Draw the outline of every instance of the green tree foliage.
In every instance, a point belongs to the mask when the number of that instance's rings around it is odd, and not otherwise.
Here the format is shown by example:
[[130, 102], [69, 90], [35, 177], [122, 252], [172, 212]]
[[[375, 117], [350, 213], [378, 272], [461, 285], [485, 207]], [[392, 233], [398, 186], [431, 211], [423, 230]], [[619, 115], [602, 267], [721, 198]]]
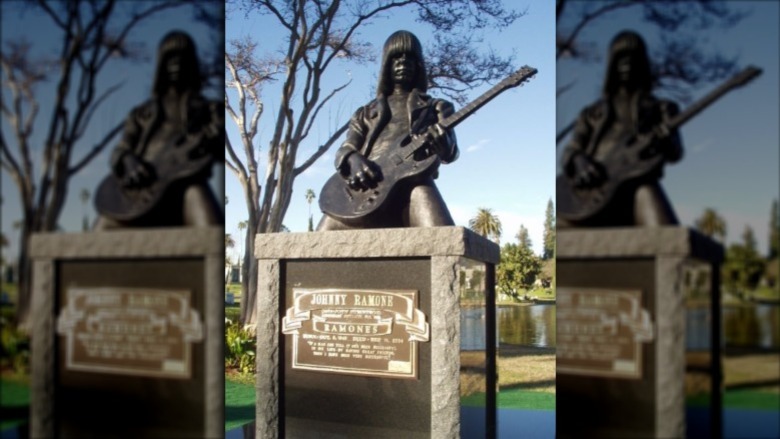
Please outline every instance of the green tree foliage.
[[496, 271], [496, 284], [498, 292], [507, 294], [518, 299], [522, 290], [531, 288], [538, 274], [540, 273], [542, 265], [541, 259], [533, 253], [530, 249], [514, 243], [507, 243], [501, 248], [500, 262]]
[[542, 259], [545, 260], [550, 259], [555, 257], [556, 230], [555, 225], [555, 216], [554, 205], [552, 199], [548, 199], [545, 215]]
[[499, 243], [502, 230], [502, 226], [498, 217], [492, 213], [492, 210], [488, 208], [479, 208], [475, 217], [469, 220], [469, 227], [474, 231], [482, 236], [492, 240], [497, 243]]
[[747, 225], [742, 235], [742, 244], [733, 244], [728, 248], [723, 266], [722, 273], [723, 282], [726, 287], [733, 291], [750, 291], [755, 289], [764, 271], [765, 262], [756, 249], [756, 240], [752, 229]]
[[[9, 241], [4, 233], [0, 233], [0, 247], [5, 247], [9, 245]], [[0, 264], [4, 264], [5, 262], [4, 256], [4, 252], [0, 252]]]
[[555, 288], [555, 278], [556, 262], [555, 258], [550, 258], [542, 261], [541, 270], [539, 277], [542, 283], [543, 287], [548, 288]]
[[721, 242], [724, 240], [727, 232], [727, 226], [725, 220], [712, 208], [706, 208], [700, 217], [695, 222], [695, 226], [700, 232], [709, 237], [717, 239]]
[[532, 242], [529, 235], [528, 229], [524, 225], [520, 225], [520, 228], [516, 236], [516, 238], [520, 246], [527, 249], [531, 249], [532, 245]]
[[777, 258], [780, 253], [780, 207], [777, 199], [773, 200], [770, 216], [770, 231], [769, 235], [770, 239], [769, 246], [768, 259]]

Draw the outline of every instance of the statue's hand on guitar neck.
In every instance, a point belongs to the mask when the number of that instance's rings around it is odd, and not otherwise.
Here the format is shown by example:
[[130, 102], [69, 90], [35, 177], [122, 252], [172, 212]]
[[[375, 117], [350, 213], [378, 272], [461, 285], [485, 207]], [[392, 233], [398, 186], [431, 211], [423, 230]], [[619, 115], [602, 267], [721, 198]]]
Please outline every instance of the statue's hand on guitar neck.
[[133, 189], [142, 188], [149, 185], [155, 181], [156, 177], [153, 167], [136, 156], [136, 154], [128, 153], [122, 158], [123, 170], [120, 180], [122, 184], [125, 188]]
[[644, 139], [640, 140], [640, 145], [645, 145], [639, 153], [639, 159], [646, 159], [661, 154], [666, 154], [670, 146], [672, 131], [667, 124], [662, 122], [655, 126], [651, 132], [644, 135]]
[[449, 146], [449, 140], [448, 135], [444, 128], [439, 123], [431, 125], [424, 133], [418, 135], [423, 138], [426, 152], [425, 156], [429, 156], [435, 154], [439, 155], [440, 157], [444, 156]]

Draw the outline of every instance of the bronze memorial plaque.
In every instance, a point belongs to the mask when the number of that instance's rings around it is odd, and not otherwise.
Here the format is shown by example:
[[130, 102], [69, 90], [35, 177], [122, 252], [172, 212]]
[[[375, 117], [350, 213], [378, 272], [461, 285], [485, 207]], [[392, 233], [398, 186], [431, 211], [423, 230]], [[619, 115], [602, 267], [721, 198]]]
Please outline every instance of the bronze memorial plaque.
[[423, 312], [418, 309], [418, 291], [412, 290], [317, 289], [293, 288], [293, 306], [288, 309], [283, 319], [282, 330], [284, 334], [293, 335], [292, 368], [323, 372], [397, 378], [416, 378], [418, 373], [417, 360], [418, 349], [417, 342], [429, 342], [429, 325]]
[[189, 379], [192, 373], [191, 344], [203, 340], [203, 327], [199, 313], [190, 306], [190, 291], [140, 288], [103, 287], [99, 288], [68, 288], [67, 300], [57, 320], [57, 332], [65, 337], [66, 369], [78, 371], [182, 379]]
[[642, 344], [653, 340], [653, 325], [649, 312], [642, 307], [640, 290], [618, 290], [583, 288], [565, 288], [559, 287], [557, 293], [557, 337], [556, 368], [559, 373], [617, 378], [638, 379], [642, 377]]

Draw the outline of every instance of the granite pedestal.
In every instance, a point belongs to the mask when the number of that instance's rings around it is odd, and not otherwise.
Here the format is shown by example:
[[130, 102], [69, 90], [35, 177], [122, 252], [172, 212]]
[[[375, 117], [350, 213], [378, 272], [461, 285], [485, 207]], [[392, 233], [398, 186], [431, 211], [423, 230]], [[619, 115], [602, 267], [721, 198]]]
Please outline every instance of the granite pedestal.
[[32, 237], [30, 250], [33, 266], [31, 422], [30, 437], [221, 437], [224, 433], [224, 380], [223, 351], [224, 317], [222, 292], [224, 267], [223, 232], [221, 228], [176, 228], [70, 234], [37, 234]]
[[494, 267], [499, 259], [499, 246], [462, 227], [383, 229], [257, 235], [255, 256], [259, 259], [259, 282], [257, 307], [257, 437], [307, 437], [438, 438], [495, 436], [495, 324]]
[[[721, 430], [721, 385], [719, 267], [723, 258], [723, 249], [719, 244], [695, 231], [680, 227], [649, 228], [573, 229], [559, 230], [557, 236], [557, 334], [556, 415], [558, 436], [614, 438], [645, 437], [719, 437]], [[703, 399], [709, 408], [704, 425], [686, 425], [687, 402], [695, 398]], [[709, 326], [705, 328], [707, 343], [691, 343], [691, 314], [703, 307]]]

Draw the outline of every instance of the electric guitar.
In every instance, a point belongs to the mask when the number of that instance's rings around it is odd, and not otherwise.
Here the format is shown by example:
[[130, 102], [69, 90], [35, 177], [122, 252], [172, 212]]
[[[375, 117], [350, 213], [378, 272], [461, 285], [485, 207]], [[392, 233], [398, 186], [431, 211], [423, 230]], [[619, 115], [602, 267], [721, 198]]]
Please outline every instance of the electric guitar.
[[[655, 148], [656, 137], [652, 134], [646, 134], [627, 140], [613, 148], [607, 157], [599, 163], [605, 175], [600, 185], [593, 187], [577, 187], [573, 178], [564, 174], [557, 177], [556, 190], [557, 214], [569, 221], [583, 221], [600, 213], [610, 202], [619, 188], [625, 184], [645, 176], [662, 167], [666, 157]], [[731, 90], [746, 84], [761, 74], [762, 70], [756, 67], [750, 66], [728, 80], [670, 120], [667, 125], [670, 131], [679, 127]]]
[[[397, 141], [388, 149], [388, 153], [373, 161], [379, 171], [375, 186], [365, 189], [352, 189], [342, 175], [337, 172], [324, 185], [319, 198], [319, 206], [323, 212], [347, 224], [359, 224], [367, 217], [380, 211], [400, 183], [426, 177], [436, 170], [440, 163], [439, 156], [432, 151], [425, 135], [415, 136], [407, 135]], [[499, 94], [508, 89], [523, 84], [537, 73], [537, 69], [528, 66], [524, 66], [517, 71], [468, 104], [439, 123], [444, 130], [453, 128]]]
[[172, 184], [178, 181], [197, 174], [210, 166], [214, 159], [212, 155], [206, 151], [203, 142], [203, 134], [188, 136], [171, 141], [162, 149], [160, 154], [150, 162], [153, 174], [153, 179], [150, 184], [139, 187], [125, 187], [113, 173], [104, 178], [96, 191], [95, 206], [100, 214], [119, 221], [129, 221], [139, 219], [156, 207]]

